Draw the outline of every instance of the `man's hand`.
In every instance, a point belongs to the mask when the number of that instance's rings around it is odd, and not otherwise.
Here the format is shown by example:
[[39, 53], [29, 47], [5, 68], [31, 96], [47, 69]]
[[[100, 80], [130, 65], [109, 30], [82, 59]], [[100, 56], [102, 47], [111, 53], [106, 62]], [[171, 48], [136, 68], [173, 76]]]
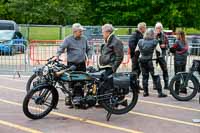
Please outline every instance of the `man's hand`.
[[59, 60], [59, 57], [58, 56], [55, 56], [51, 59], [54, 61], [55, 60]]
[[161, 44], [160, 47], [162, 48], [166, 48], [166, 45], [165, 44]]
[[156, 58], [156, 66], [158, 66], [159, 62], [159, 56], [157, 60]]

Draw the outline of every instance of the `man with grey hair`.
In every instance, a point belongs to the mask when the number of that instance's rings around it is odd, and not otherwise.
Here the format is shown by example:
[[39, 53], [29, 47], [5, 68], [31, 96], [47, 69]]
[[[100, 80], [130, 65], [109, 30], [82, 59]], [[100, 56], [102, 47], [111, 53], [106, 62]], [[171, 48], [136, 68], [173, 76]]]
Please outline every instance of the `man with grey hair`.
[[[143, 38], [143, 34], [145, 33], [146, 29], [146, 23], [144, 22], [140, 22], [142, 23], [139, 23], [135, 32], [130, 36], [128, 44], [129, 44], [130, 53], [132, 64], [132, 72], [136, 72], [139, 79], [139, 77], [141, 72], [140, 68], [139, 63], [138, 61], [135, 61], [135, 49], [137, 46], [139, 40]], [[141, 86], [140, 89], [142, 89]]]
[[168, 44], [168, 40], [166, 36], [163, 31], [163, 27], [162, 23], [158, 22], [157, 22], [155, 26], [155, 30], [156, 38], [157, 39], [162, 51], [162, 58], [160, 58], [158, 59], [158, 63], [160, 66], [163, 72], [164, 85], [164, 89], [168, 89], [168, 84], [169, 78], [168, 74], [167, 63], [165, 58], [166, 56], [166, 52], [169, 46]]
[[121, 41], [114, 35], [113, 30], [114, 32], [114, 27], [110, 24], [106, 24], [102, 26], [102, 33], [103, 35], [104, 43], [101, 47], [101, 53], [99, 61], [99, 67], [102, 68], [106, 68], [106, 75], [109, 75], [117, 71], [117, 69], [121, 63], [123, 59], [124, 55], [123, 49], [123, 45]]
[[[60, 55], [66, 51], [67, 63], [68, 66], [72, 66], [72, 65], [76, 66], [76, 71], [86, 71], [86, 65], [85, 60], [86, 62], [87, 55], [89, 52], [89, 50], [86, 38], [83, 36], [82, 35], [84, 29], [82, 25], [79, 23], [75, 23], [72, 25], [72, 29], [73, 35], [68, 36], [64, 39], [63, 43], [59, 46], [58, 50], [54, 59], [58, 59]], [[75, 105], [79, 105], [81, 97], [83, 97], [84, 94], [83, 93], [82, 86], [79, 86], [75, 88], [74, 85], [72, 85], [74, 90], [73, 89], [74, 97], [72, 100], [72, 101]]]

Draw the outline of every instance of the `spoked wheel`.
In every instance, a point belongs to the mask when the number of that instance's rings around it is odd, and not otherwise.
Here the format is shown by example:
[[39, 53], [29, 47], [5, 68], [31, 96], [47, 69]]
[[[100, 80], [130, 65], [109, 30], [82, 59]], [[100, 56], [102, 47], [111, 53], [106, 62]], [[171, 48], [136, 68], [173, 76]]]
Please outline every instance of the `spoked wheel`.
[[169, 88], [171, 93], [174, 98], [180, 101], [188, 101], [192, 99], [192, 98], [196, 96], [198, 89], [198, 83], [193, 75], [192, 74], [189, 78], [189, 73], [180, 73], [176, 75], [175, 75], [170, 82]]
[[26, 86], [26, 90], [28, 93], [30, 89], [33, 88], [33, 83], [36, 81], [41, 81], [38, 79], [41, 79], [41, 77], [36, 75], [35, 72], [28, 80]]
[[109, 112], [112, 114], [116, 114], [118, 115], [127, 113], [134, 108], [137, 102], [138, 98], [138, 94], [136, 89], [132, 89], [130, 88], [125, 91], [129, 91], [125, 93], [124, 94], [124, 89], [117, 89], [117, 92], [116, 89], [112, 90], [108, 90], [103, 93], [106, 94], [112, 93], [112, 94], [109, 99], [105, 100], [102, 102], [102, 106]]
[[51, 86], [43, 86], [35, 89], [31, 89], [27, 94], [23, 102], [23, 111], [26, 116], [32, 119], [40, 119], [44, 117], [57, 105], [58, 99], [58, 95], [57, 91], [51, 88]]

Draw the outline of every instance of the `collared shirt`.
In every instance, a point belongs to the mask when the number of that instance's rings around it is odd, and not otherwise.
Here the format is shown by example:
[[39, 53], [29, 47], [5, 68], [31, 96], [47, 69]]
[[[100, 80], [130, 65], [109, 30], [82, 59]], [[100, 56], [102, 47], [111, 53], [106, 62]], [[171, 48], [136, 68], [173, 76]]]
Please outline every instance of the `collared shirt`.
[[65, 48], [67, 51], [66, 53], [67, 59], [68, 62], [76, 63], [80, 63], [85, 62], [86, 58], [87, 58], [86, 56], [89, 50], [88, 47], [86, 38], [82, 36], [83, 37], [77, 38], [76, 38], [72, 35], [69, 36], [65, 38], [63, 43], [62, 43], [58, 49], [57, 54], [57, 56], [60, 56], [63, 52], [64, 54]]

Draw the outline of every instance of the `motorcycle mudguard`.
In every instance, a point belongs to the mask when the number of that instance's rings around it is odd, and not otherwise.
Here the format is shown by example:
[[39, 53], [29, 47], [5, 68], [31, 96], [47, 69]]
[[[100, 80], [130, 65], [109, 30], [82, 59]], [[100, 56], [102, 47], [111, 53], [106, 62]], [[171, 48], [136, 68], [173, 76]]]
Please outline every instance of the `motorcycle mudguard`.
[[36, 91], [40, 91], [41, 90], [45, 87], [46, 88], [48, 88], [53, 91], [54, 95], [55, 95], [56, 99], [54, 102], [54, 107], [55, 109], [58, 103], [59, 97], [57, 89], [53, 86], [46, 83], [42, 83], [44, 84], [40, 84], [32, 88], [35, 92], [36, 89]]

